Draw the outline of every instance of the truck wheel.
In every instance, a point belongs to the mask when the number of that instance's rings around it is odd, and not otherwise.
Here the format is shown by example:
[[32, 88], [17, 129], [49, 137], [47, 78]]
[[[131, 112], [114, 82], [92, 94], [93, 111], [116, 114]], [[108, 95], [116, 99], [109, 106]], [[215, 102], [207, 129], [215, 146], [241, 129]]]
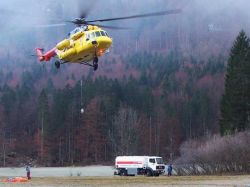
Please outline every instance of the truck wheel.
[[149, 170], [147, 170], [146, 173], [147, 176], [152, 176], [152, 172]]
[[120, 176], [127, 176], [127, 171], [126, 170], [122, 170]]

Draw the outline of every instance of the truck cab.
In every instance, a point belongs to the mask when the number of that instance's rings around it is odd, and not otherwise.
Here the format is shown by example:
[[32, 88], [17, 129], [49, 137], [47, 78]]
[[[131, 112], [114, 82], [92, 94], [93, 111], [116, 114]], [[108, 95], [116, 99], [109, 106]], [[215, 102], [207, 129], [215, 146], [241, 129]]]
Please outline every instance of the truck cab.
[[155, 175], [159, 175], [163, 173], [165, 168], [165, 165], [164, 165], [162, 157], [149, 157], [148, 160], [148, 169], [151, 170], [152, 174]]

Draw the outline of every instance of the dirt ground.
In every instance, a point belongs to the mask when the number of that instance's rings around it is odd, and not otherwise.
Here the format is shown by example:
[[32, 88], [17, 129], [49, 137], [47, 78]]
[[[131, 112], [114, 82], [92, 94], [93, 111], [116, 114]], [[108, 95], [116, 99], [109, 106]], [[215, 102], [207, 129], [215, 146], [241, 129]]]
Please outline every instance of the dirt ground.
[[[115, 169], [111, 166], [101, 166], [96, 165], [96, 166], [75, 167], [41, 167], [35, 168], [37, 167], [31, 167], [31, 176], [34, 177], [65, 177], [84, 176], [94, 177], [98, 176], [103, 177], [109, 176], [113, 176], [114, 170]], [[25, 167], [21, 167], [17, 168], [0, 168], [0, 176], [6, 177], [21, 176], [25, 176], [26, 172]]]
[[[31, 174], [32, 178], [29, 182], [20, 184], [6, 183], [0, 182], [0, 187], [4, 186], [9, 187], [15, 186], [22, 187], [56, 187], [60, 186], [65, 187], [83, 187], [94, 187], [98, 186], [113, 187], [117, 186], [120, 187], [150, 187], [154, 186], [161, 187], [212, 187], [250, 187], [250, 175], [226, 176], [175, 176], [169, 177], [165, 176], [155, 177], [138, 176], [134, 177], [122, 177], [113, 175], [114, 169], [112, 166], [87, 166], [85, 167], [58, 167], [50, 168], [46, 167], [36, 168], [31, 167]], [[0, 168], [0, 180], [8, 177], [19, 176], [25, 176], [26, 174], [25, 167], [21, 168]]]
[[21, 184], [0, 183], [0, 186], [37, 187], [59, 187], [57, 186], [69, 187], [73, 186], [76, 187], [81, 186], [86, 187], [107, 186], [116, 187], [114, 186], [123, 187], [150, 187], [154, 186], [161, 187], [183, 187], [216, 187], [250, 187], [250, 175], [242, 175], [240, 176], [177, 176], [169, 177], [165, 176], [155, 177], [147, 177], [143, 176], [131, 177], [122, 177], [118, 176], [106, 177], [54, 177], [32, 178], [29, 182]]

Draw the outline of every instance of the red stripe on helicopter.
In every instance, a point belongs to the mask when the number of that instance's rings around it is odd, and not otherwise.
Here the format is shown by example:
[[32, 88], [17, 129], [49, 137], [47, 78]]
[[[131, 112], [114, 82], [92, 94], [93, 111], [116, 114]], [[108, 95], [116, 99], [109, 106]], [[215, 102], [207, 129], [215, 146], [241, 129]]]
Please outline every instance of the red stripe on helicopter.
[[46, 61], [50, 61], [50, 59], [56, 55], [56, 51], [55, 53], [56, 49], [57, 48], [54, 48], [50, 50], [43, 55], [45, 60]]
[[142, 162], [134, 161], [118, 161], [117, 164], [142, 164]]
[[50, 61], [51, 58], [55, 56], [56, 56], [56, 48], [54, 48], [50, 50], [44, 54], [43, 53], [43, 49], [39, 48], [37, 48], [35, 49], [39, 60], [42, 61]]

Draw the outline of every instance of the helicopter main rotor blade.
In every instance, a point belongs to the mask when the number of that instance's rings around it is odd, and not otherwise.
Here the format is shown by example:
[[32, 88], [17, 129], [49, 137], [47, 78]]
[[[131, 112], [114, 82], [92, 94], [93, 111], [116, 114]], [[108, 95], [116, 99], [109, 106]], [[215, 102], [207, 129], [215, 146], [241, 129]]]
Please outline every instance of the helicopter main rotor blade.
[[115, 30], [128, 30], [132, 28], [125, 27], [111, 26], [96, 24], [91, 24], [93, 23], [89, 24], [89, 25], [96, 26], [103, 28], [105, 28]]
[[158, 12], [143, 14], [136, 15], [123, 17], [112, 18], [104, 19], [98, 19], [94, 20], [86, 21], [87, 23], [98, 22], [104, 22], [108, 21], [121, 20], [132, 19], [139, 18], [148, 17], [159, 16], [163, 15], [176, 14], [181, 13], [181, 10], [179, 9], [173, 9], [175, 10], [170, 10]]

